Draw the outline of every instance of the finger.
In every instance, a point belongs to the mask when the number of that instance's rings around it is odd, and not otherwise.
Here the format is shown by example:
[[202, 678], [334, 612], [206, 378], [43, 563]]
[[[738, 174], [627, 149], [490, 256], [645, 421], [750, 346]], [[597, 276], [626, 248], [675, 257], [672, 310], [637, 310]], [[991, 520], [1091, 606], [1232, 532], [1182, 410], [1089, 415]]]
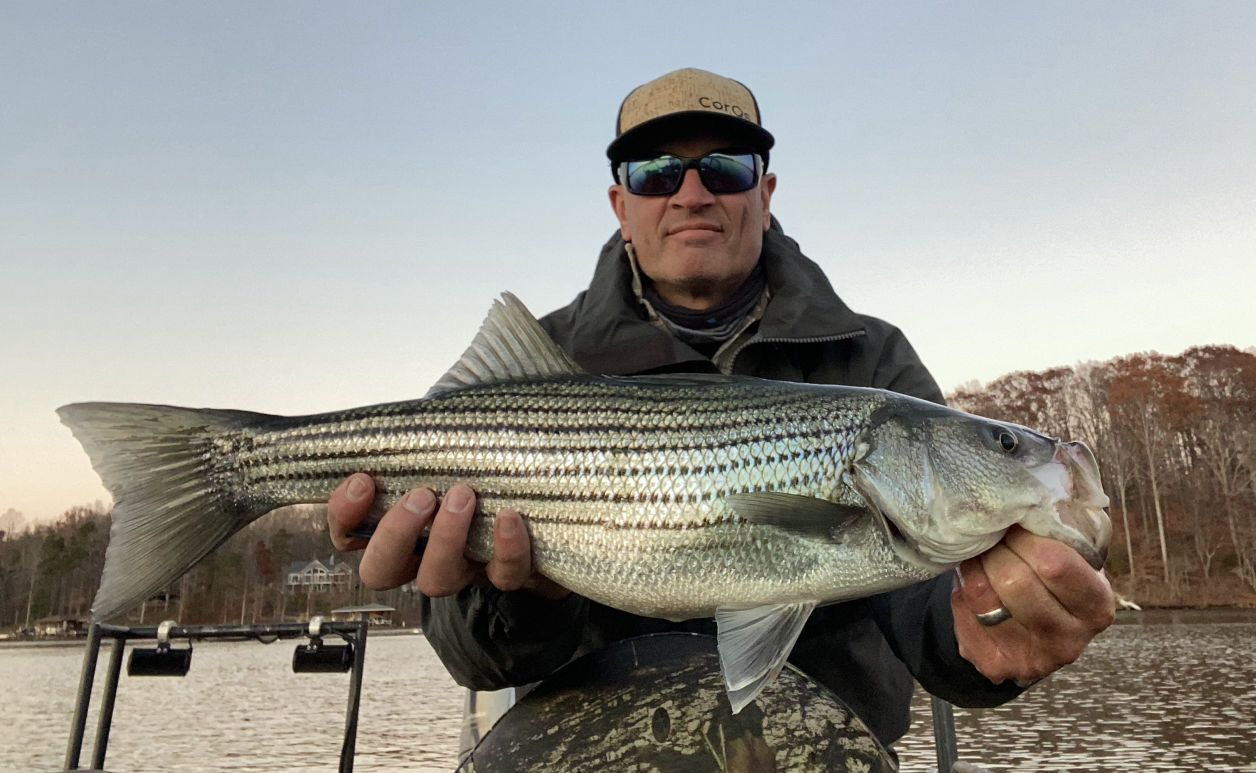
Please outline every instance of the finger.
[[1046, 586], [1033, 567], [1021, 556], [1004, 543], [979, 556], [981, 566], [1000, 604], [1011, 613], [1013, 620], [1038, 633], [1052, 633], [1068, 625], [1069, 616], [1067, 611]]
[[467, 538], [475, 508], [475, 493], [468, 485], [460, 483], [452, 487], [445, 495], [432, 523], [422, 561], [419, 566], [417, 579], [419, 590], [429, 596], [435, 597], [452, 595], [470, 583], [475, 576], [475, 568], [464, 556]]
[[983, 567], [1013, 618], [1006, 631], [1002, 625], [992, 630], [992, 635], [1009, 659], [1007, 676], [1022, 684], [1036, 681], [1078, 658], [1088, 643], [1101, 628], [1093, 621], [1080, 618], [1055, 595], [1039, 571], [1049, 571], [1034, 563], [1042, 559], [1042, 548], [1055, 556], [1066, 558], [1074, 571], [1079, 571], [1093, 579], [1097, 574], [1080, 556], [1073, 562], [1074, 551], [1064, 546], [1065, 553], [1056, 552], [1054, 547], [1037, 541], [1043, 538], [1021, 539], [1013, 535], [1012, 543], [982, 556]]
[[[1012, 680], [1024, 688], [1044, 677], [1066, 662], [1071, 662], [1052, 652], [1049, 645], [1054, 641], [1051, 637], [1042, 637], [1034, 621], [1025, 619], [1034, 615], [1025, 612], [1021, 602], [1009, 601], [1005, 606], [1023, 609], [1019, 617], [1015, 615], [994, 626], [983, 625], [970, 605], [957, 581], [951, 598], [955, 633], [961, 656], [968, 660], [994, 684]], [[999, 585], [999, 579], [996, 574], [994, 585]], [[1083, 644], [1090, 637], [1081, 637]]]
[[383, 516], [366, 548], [358, 572], [366, 585], [377, 590], [394, 588], [414, 579], [419, 568], [421, 557], [414, 554], [415, 545], [436, 512], [436, 499], [429, 489], [416, 489], [409, 492]]
[[501, 590], [508, 591], [518, 590], [527, 582], [532, 573], [531, 550], [531, 542], [521, 515], [513, 509], [503, 509], [495, 519], [493, 534], [493, 557], [486, 565], [485, 570], [489, 581]]
[[367, 545], [367, 539], [347, 537], [347, 532], [359, 525], [369, 513], [374, 493], [374, 483], [372, 478], [364, 473], [355, 473], [342, 482], [333, 492], [328, 500], [327, 519], [331, 541], [336, 549], [342, 551], [360, 550]]
[[959, 597], [966, 605], [966, 610], [974, 615], [988, 612], [1003, 607], [1002, 600], [994, 589], [982, 565], [981, 560], [977, 557], [966, 561], [956, 568], [956, 579]]
[[1075, 550], [1055, 540], [1034, 535], [1021, 529], [1008, 532], [1006, 545], [1031, 567], [1043, 585], [1066, 611], [1096, 632], [1105, 628], [1115, 619], [1115, 596], [1105, 574], [1092, 568]]
[[[959, 569], [963, 582], [952, 595], [955, 631], [961, 654], [993, 682], [1012, 680], [1025, 687], [1078, 658], [1094, 635], [1109, 625], [1115, 613], [1106, 608], [1116, 604], [1106, 577], [1089, 566], [1074, 550], [1054, 540], [1039, 537], [1019, 528], [1012, 528], [1001, 543]], [[973, 618], [973, 613], [989, 611], [994, 598], [1012, 613], [1012, 619], [985, 629]]]
[[[1053, 631], [1067, 625], [1067, 617], [1024, 560], [1006, 545], [1002, 543], [961, 566], [962, 585], [952, 597], [955, 629], [961, 655], [974, 664], [982, 674], [995, 683], [1011, 680], [1026, 684], [1045, 675], [1059, 665], [1043, 652], [1039, 638], [1044, 630]], [[975, 615], [1002, 608], [1008, 611], [1012, 617], [993, 626], [984, 626]]]
[[1016, 676], [1018, 669], [1017, 659], [1012, 653], [1021, 649], [1025, 638], [1025, 630], [1011, 619], [993, 628], [980, 625], [957, 579], [952, 593], [951, 602], [955, 633], [960, 655], [972, 664], [995, 685]]

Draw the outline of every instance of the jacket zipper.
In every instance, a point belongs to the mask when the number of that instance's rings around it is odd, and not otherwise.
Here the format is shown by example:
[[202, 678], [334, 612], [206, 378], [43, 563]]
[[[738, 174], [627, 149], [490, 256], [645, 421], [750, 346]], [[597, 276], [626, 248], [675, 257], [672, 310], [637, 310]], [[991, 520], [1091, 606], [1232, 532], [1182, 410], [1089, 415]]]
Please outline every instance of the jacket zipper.
[[868, 334], [865, 328], [836, 335], [799, 338], [775, 337], [760, 338], [753, 336], [738, 346], [727, 360], [729, 368], [727, 371], [717, 363], [717, 368], [726, 375], [732, 374], [737, 359], [742, 352], [752, 344], [808, 344], [833, 342], [847, 340]]

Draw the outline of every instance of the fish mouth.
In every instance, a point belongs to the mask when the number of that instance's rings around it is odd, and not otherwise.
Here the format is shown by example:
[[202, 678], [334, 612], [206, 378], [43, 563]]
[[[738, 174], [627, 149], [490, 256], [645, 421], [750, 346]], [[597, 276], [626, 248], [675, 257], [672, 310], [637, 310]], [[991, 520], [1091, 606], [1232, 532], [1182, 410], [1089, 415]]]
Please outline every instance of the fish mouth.
[[1031, 532], [1060, 540], [1074, 548], [1096, 569], [1102, 568], [1106, 560], [1112, 533], [1111, 521], [1105, 509], [1110, 503], [1109, 497], [1103, 492], [1098, 465], [1091, 450], [1081, 441], [1057, 442], [1052, 459], [1047, 463], [1034, 468], [1029, 471], [1049, 492], [1053, 501], [1055, 518], [1048, 521], [1031, 519], [1021, 524]]
[[1057, 512], [1064, 523], [1078, 530], [1095, 549], [1093, 559], [1088, 559], [1094, 568], [1101, 568], [1106, 560], [1112, 533], [1111, 521], [1106, 511], [1111, 499], [1103, 491], [1098, 465], [1092, 452], [1085, 444], [1078, 441], [1060, 443], [1055, 456], [1064, 460], [1074, 472], [1075, 497], [1072, 501], [1057, 503]]

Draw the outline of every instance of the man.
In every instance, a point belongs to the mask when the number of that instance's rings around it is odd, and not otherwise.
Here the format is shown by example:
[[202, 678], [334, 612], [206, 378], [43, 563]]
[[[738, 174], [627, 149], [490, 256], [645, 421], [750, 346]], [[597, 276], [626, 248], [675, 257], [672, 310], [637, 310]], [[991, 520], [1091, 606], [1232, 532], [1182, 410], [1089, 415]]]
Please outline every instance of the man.
[[[548, 333], [589, 372], [607, 374], [715, 371], [797, 381], [880, 387], [942, 402], [941, 392], [901, 332], [879, 319], [855, 314], [837, 298], [819, 267], [804, 256], [769, 213], [777, 176], [766, 171], [773, 136], [762, 128], [755, 99], [745, 85], [699, 69], [671, 72], [631, 92], [621, 105], [616, 137], [607, 150], [616, 179], [608, 194], [620, 228], [604, 247], [590, 286], [569, 305], [541, 320]], [[906, 732], [913, 677], [934, 694], [966, 707], [997, 705], [1078, 656], [1088, 641], [1113, 621], [1114, 597], [1106, 579], [1068, 547], [1014, 527], [997, 547], [963, 565], [959, 573], [876, 597], [817, 608], [792, 651], [790, 662], [836, 691], [887, 746]], [[428, 639], [458, 683], [477, 689], [494, 689], [543, 679], [578, 653], [630, 636], [668, 630], [715, 632], [711, 619], [672, 623], [629, 615], [578, 597], [531, 571], [529, 539], [520, 514], [504, 510], [495, 521], [493, 560], [479, 567], [462, 556], [476, 495], [466, 484], [453, 487], [439, 504], [426, 488], [410, 492], [385, 515], [370, 543], [345, 537], [369, 510], [373, 489], [369, 476], [358, 474], [345, 481], [330, 499], [329, 527], [337, 549], [365, 549], [360, 572], [368, 586], [387, 589], [414, 579], [427, 598], [423, 623]], [[411, 553], [419, 535], [430, 524], [430, 535], [422, 560]]]

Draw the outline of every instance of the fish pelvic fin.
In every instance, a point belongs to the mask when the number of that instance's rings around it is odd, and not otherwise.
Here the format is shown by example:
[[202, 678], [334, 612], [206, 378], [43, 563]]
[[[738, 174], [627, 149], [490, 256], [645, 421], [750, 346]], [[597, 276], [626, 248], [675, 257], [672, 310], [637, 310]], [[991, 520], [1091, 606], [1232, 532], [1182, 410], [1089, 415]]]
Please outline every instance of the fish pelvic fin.
[[93, 620], [103, 621], [116, 617], [170, 584], [242, 527], [271, 508], [246, 513], [222, 484], [224, 470], [210, 449], [213, 438], [252, 423], [263, 415], [238, 411], [186, 409], [169, 406], [119, 403], [78, 403], [60, 407], [57, 412], [82, 445], [114, 501], [109, 539], [101, 580], [91, 608]]
[[717, 624], [717, 646], [727, 693], [734, 714], [738, 713], [778, 676], [811, 613], [817, 605], [814, 601], [765, 606], [748, 609], [717, 609], [715, 617]]
[[511, 381], [540, 379], [584, 373], [582, 369], [552, 340], [533, 315], [516, 296], [507, 291], [494, 303], [471, 344], [461, 357], [427, 393], [427, 398], [458, 388]]

